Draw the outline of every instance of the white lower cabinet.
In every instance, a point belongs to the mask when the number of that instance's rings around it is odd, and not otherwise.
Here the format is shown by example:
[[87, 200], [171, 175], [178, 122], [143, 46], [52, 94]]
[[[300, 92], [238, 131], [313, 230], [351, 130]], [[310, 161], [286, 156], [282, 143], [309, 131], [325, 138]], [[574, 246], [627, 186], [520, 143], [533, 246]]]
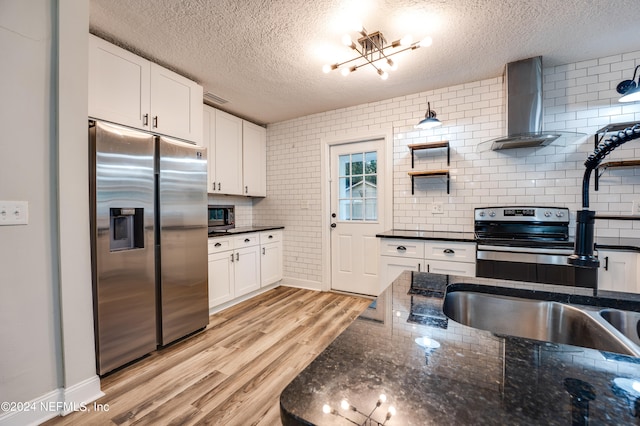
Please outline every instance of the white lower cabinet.
[[636, 252], [632, 252], [613, 250], [604, 250], [598, 249], [598, 256], [600, 263], [598, 271], [598, 288], [602, 290], [607, 290], [631, 293], [640, 293], [639, 275], [640, 269], [637, 264], [640, 262], [640, 254]]
[[215, 307], [250, 293], [282, 279], [282, 231], [277, 230], [263, 233], [249, 233], [231, 237], [222, 237], [210, 238], [208, 244], [208, 274], [209, 308]]
[[390, 284], [405, 270], [474, 277], [476, 265], [476, 244], [471, 242], [443, 241], [400, 239], [381, 238], [380, 274], [381, 280], [380, 287], [382, 291]]
[[234, 264], [229, 257], [234, 256], [233, 250], [216, 253], [209, 253], [208, 258], [208, 295], [210, 308], [232, 300], [234, 297], [233, 283], [235, 282], [234, 268]]
[[269, 231], [260, 233], [261, 255], [260, 267], [261, 269], [261, 286], [264, 287], [281, 280], [283, 276], [282, 242], [282, 231]]
[[260, 257], [259, 252], [260, 248], [257, 244], [253, 246], [247, 247], [235, 250], [234, 271], [235, 271], [234, 292], [234, 297], [238, 297], [256, 290], [260, 288]]

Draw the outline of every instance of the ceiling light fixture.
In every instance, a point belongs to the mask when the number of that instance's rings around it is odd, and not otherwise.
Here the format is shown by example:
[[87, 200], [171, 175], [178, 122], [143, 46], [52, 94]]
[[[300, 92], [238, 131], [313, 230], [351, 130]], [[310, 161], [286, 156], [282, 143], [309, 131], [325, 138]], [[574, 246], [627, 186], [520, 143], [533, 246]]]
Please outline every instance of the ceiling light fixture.
[[424, 118], [416, 125], [413, 127], [420, 129], [429, 129], [437, 127], [443, 124], [442, 122], [436, 118], [436, 112], [430, 108], [430, 102], [428, 102], [428, 108]]
[[637, 65], [634, 71], [633, 78], [630, 80], [626, 80], [622, 81], [617, 85], [616, 90], [619, 93], [623, 95], [618, 101], [624, 103], [629, 102], [640, 101], [640, 76], [638, 79], [638, 84], [634, 81], [640, 65]]
[[[411, 35], [406, 35], [401, 39], [395, 41], [388, 45], [384, 36], [380, 31], [369, 34], [362, 26], [358, 31], [361, 37], [357, 40], [358, 44], [354, 43], [349, 35], [345, 34], [342, 38], [342, 43], [346, 46], [357, 52], [358, 56], [343, 62], [323, 65], [323, 72], [328, 73], [334, 70], [340, 69], [342, 74], [346, 76], [361, 67], [368, 65], [373, 66], [382, 80], [385, 80], [390, 76], [386, 70], [396, 70], [398, 66], [390, 57], [399, 53], [409, 50], [414, 50], [420, 47], [426, 47], [432, 45], [432, 40], [430, 36], [418, 42], [413, 42]], [[352, 64], [353, 62], [364, 59], [364, 61], [356, 64]]]

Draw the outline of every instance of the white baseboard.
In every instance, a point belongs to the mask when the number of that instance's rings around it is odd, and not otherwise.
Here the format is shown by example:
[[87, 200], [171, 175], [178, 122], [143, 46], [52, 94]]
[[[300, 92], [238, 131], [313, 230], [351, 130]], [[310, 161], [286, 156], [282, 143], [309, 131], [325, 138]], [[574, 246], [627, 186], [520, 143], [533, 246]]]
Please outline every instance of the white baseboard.
[[322, 291], [322, 283], [317, 281], [306, 280], [286, 277], [281, 281], [281, 285], [286, 286], [305, 289], [318, 291]]
[[33, 400], [26, 402], [18, 403], [0, 416], [0, 426], [13, 426], [38, 425], [57, 416], [69, 414], [76, 411], [94, 410], [89, 404], [104, 395], [100, 389], [100, 381], [97, 375], [67, 388], [59, 388]]
[[67, 408], [71, 407], [71, 409], [63, 409], [61, 413], [63, 416], [74, 412], [73, 407], [81, 406], [92, 402], [105, 395], [100, 388], [100, 379], [97, 375], [64, 389], [64, 397], [63, 401], [66, 403]]

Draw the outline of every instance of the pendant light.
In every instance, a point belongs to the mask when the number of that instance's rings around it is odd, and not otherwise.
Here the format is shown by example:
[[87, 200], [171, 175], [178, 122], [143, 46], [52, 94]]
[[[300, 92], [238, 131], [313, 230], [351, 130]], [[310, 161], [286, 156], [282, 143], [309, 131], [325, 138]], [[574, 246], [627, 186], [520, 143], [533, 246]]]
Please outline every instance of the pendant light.
[[637, 84], [635, 81], [636, 75], [640, 66], [640, 65], [635, 68], [632, 80], [626, 80], [622, 81], [617, 85], [616, 90], [619, 93], [623, 95], [618, 101], [624, 103], [631, 102], [640, 101], [640, 76]]
[[420, 129], [429, 129], [437, 127], [442, 125], [442, 122], [436, 118], [436, 112], [430, 108], [430, 102], [428, 102], [428, 108], [424, 118], [416, 125], [413, 127]]

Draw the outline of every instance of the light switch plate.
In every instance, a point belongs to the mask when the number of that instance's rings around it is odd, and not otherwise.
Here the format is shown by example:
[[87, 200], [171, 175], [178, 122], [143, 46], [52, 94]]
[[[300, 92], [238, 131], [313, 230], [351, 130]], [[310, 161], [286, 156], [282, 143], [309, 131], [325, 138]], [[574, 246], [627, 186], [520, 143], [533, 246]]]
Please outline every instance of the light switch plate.
[[0, 226], [5, 225], [24, 225], [28, 224], [28, 201], [0, 201]]

